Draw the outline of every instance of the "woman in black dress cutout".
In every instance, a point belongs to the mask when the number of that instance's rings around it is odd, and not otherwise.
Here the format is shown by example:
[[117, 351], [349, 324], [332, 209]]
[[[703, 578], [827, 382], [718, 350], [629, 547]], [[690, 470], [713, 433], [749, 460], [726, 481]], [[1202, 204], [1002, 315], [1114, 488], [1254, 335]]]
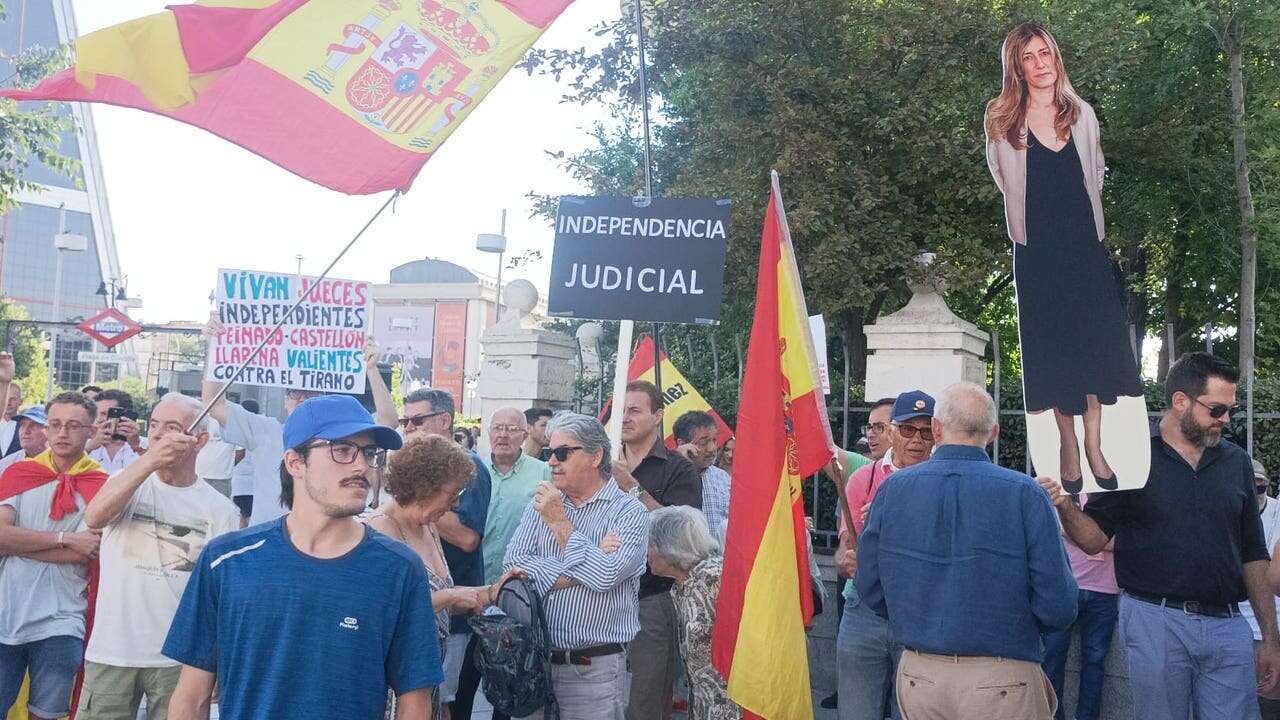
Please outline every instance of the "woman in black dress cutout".
[[1102, 405], [1115, 404], [1117, 397], [1144, 395], [1123, 310], [1122, 298], [1103, 239], [1101, 192], [1104, 166], [1094, 110], [1077, 95], [1068, 80], [1055, 39], [1043, 27], [1028, 23], [1013, 29], [1003, 46], [1004, 78], [1001, 94], [989, 103], [986, 111], [987, 157], [992, 174], [1005, 197], [1006, 219], [1014, 248], [1014, 274], [1017, 291], [1026, 412], [1053, 411], [1060, 436], [1060, 475], [1063, 488], [1072, 493], [1082, 490], [1083, 476], [1074, 416], [1083, 416], [1085, 459], [1096, 482], [1102, 489], [1116, 489], [1117, 480], [1101, 449]]

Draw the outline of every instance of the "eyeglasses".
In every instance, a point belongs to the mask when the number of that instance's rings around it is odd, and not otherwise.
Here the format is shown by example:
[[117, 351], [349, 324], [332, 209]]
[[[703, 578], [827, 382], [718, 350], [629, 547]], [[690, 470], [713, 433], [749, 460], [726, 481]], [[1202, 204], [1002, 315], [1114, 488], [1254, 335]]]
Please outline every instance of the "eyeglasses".
[[386, 450], [374, 445], [361, 446], [349, 441], [333, 441], [321, 440], [307, 446], [309, 449], [328, 445], [332, 459], [335, 463], [344, 465], [354, 463], [357, 456], [362, 454], [370, 467], [381, 468], [385, 466], [387, 454]]
[[496, 425], [491, 425], [491, 432], [498, 434], [517, 434], [525, 431], [525, 428], [515, 425], [508, 424], [508, 425]]
[[401, 427], [419, 427], [431, 418], [442, 415], [449, 414], [442, 411], [432, 413], [420, 414], [409, 417], [404, 417], [397, 419]]
[[78, 433], [91, 426], [88, 424], [75, 421], [70, 421], [65, 423], [58, 421], [50, 421], [47, 425], [48, 430], [53, 432], [55, 435], [61, 433], [64, 429], [69, 433]]
[[574, 451], [583, 450], [584, 448], [580, 446], [561, 446], [559, 447], [546, 449], [550, 457], [554, 457], [559, 462], [566, 462], [568, 458]]
[[888, 424], [883, 422], [879, 422], [861, 426], [861, 433], [865, 436], [872, 434], [882, 434], [887, 430]]
[[906, 439], [912, 439], [919, 433], [922, 438], [926, 441], [934, 441], [934, 436], [931, 428], [924, 428], [906, 424], [893, 424], [897, 431]]
[[1206, 408], [1211, 418], [1215, 419], [1219, 419], [1225, 415], [1231, 415], [1238, 414], [1241, 410], [1239, 405], [1226, 405], [1218, 403], [1211, 404], [1207, 404], [1197, 399], [1193, 398], [1194, 402]]

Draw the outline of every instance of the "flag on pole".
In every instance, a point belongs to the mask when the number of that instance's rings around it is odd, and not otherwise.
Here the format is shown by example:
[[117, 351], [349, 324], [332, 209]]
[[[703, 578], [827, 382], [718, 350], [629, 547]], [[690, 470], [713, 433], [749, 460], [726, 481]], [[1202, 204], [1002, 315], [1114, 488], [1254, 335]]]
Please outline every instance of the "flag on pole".
[[[733, 430], [673, 364], [666, 352], [662, 352], [661, 376], [664, 401], [664, 428], [667, 434], [663, 442], [670, 448], [676, 448], [674, 424], [685, 413], [695, 410], [706, 412], [715, 420], [717, 428], [717, 446], [723, 446], [726, 441], [733, 436]], [[639, 380], [654, 382], [654, 344], [652, 338], [646, 335], [641, 340], [630, 359], [627, 378], [628, 382]], [[602, 410], [599, 419], [607, 428], [614, 398], [609, 397]]]
[[722, 580], [712, 638], [713, 664], [727, 680], [729, 696], [753, 717], [769, 720], [812, 720], [805, 626], [813, 613], [801, 479], [817, 472], [833, 458], [834, 447], [826, 415], [805, 303], [782, 202], [777, 176], [774, 172], [762, 238], [756, 303], [737, 421], [737, 448]]
[[406, 190], [434, 152], [572, 0], [202, 0], [91, 33], [75, 41], [76, 66], [52, 75], [30, 90], [2, 90], [0, 98], [99, 102], [151, 111], [203, 128], [318, 184], [349, 194], [368, 194], [393, 189]]

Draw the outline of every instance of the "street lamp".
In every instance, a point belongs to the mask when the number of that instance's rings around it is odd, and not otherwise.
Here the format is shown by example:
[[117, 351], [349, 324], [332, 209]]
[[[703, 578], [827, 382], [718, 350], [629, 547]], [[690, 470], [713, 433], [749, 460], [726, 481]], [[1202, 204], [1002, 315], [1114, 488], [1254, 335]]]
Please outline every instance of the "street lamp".
[[597, 414], [602, 411], [603, 403], [603, 389], [605, 380], [603, 356], [601, 351], [600, 340], [604, 332], [603, 326], [597, 322], [588, 322], [579, 326], [575, 334], [579, 346], [580, 366], [580, 373], [585, 373], [585, 364], [582, 360], [583, 348], [592, 348], [596, 354], [599, 366], [599, 375], [597, 385]]
[[[65, 252], [83, 252], [87, 250], [88, 240], [86, 236], [66, 232], [66, 210], [62, 209], [60, 214], [59, 233], [54, 236], [54, 244], [56, 260], [54, 292], [53, 293], [53, 322], [62, 321], [61, 296], [62, 275]], [[57, 368], [56, 364], [57, 342], [60, 326], [54, 325], [51, 332], [50, 353], [46, 394], [46, 402], [52, 398], [54, 382]]]
[[505, 233], [507, 212], [504, 208], [502, 212], [501, 229], [499, 234], [482, 233], [477, 236], [476, 249], [483, 252], [495, 253], [499, 254], [497, 280], [496, 320], [501, 318], [502, 294], [502, 274], [505, 250], [507, 249], [507, 240]]

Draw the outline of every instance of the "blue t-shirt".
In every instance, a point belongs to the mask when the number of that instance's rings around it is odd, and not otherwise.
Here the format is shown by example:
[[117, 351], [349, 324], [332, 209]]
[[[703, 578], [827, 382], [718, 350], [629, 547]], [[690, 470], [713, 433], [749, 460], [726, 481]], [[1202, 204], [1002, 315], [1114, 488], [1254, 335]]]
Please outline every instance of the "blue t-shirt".
[[[477, 471], [459, 499], [459, 505], [454, 509], [463, 525], [479, 534], [483, 540], [491, 493], [491, 476], [477, 454], [468, 451]], [[478, 544], [475, 550], [467, 552], [447, 542], [442, 542], [444, 553], [454, 585], [468, 587], [485, 585], [485, 576], [482, 546]], [[471, 631], [464, 615], [456, 615], [451, 618], [451, 633], [467, 633]]]
[[365, 527], [364, 539], [346, 555], [332, 559], [314, 559], [293, 547], [284, 524], [287, 517], [217, 537], [205, 546], [190, 577], [162, 650], [164, 655], [183, 664], [217, 674], [220, 686], [220, 716], [225, 720], [309, 720], [326, 717], [360, 720], [380, 720], [384, 715], [387, 687], [398, 695], [440, 684], [443, 675], [428, 578], [421, 560], [404, 545]]

